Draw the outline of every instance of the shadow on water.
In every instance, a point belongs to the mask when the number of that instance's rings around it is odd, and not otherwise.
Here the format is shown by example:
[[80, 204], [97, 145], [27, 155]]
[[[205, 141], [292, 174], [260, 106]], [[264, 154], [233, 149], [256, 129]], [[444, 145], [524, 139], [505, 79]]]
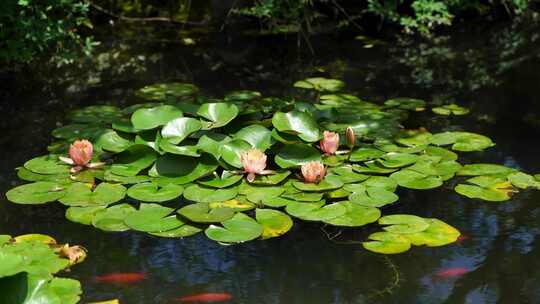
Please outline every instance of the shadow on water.
[[[473, 114], [463, 118], [444, 118], [421, 114], [408, 122], [407, 127], [425, 126], [430, 130], [464, 129], [490, 136], [498, 145], [484, 153], [467, 154], [465, 161], [497, 162], [529, 172], [539, 172], [540, 101], [537, 96], [540, 65], [538, 28], [515, 24], [506, 24], [492, 29], [478, 28], [439, 38], [435, 42], [395, 41], [366, 46], [361, 41], [329, 36], [313, 37], [311, 42], [316, 51], [316, 57], [305, 56], [297, 47], [296, 37], [247, 37], [219, 34], [199, 37], [195, 33], [196, 46], [185, 46], [173, 40], [164, 41], [160, 32], [150, 28], [129, 28], [114, 31], [92, 60], [82, 60], [73, 67], [55, 72], [45, 71], [26, 76], [3, 75], [1, 137], [0, 189], [3, 193], [17, 182], [13, 169], [32, 157], [43, 153], [51, 130], [62, 123], [68, 110], [85, 105], [106, 103], [123, 105], [135, 102], [133, 91], [148, 83], [173, 80], [194, 82], [209, 96], [221, 96], [227, 91], [239, 89], [260, 90], [266, 96], [291, 94], [293, 81], [316, 74], [345, 79], [349, 90], [376, 102], [395, 96], [420, 97], [433, 104], [458, 102], [471, 108]], [[63, 242], [82, 244], [90, 250], [88, 259], [68, 274], [82, 281], [84, 289], [83, 302], [119, 297], [123, 303], [173, 303], [176, 297], [205, 292], [227, 292], [233, 294], [233, 303], [537, 303], [540, 295], [540, 225], [539, 192], [523, 191], [507, 203], [490, 203], [465, 199], [452, 191], [454, 181], [435, 191], [400, 191], [400, 202], [383, 211], [387, 214], [403, 212], [438, 218], [458, 228], [468, 237], [459, 243], [439, 248], [415, 248], [404, 254], [387, 258], [367, 252], [358, 244], [339, 244], [329, 241], [319, 225], [299, 223], [283, 238], [222, 247], [200, 235], [182, 240], [157, 238], [135, 232], [106, 233], [65, 220], [62, 206], [55, 204], [31, 207], [8, 204], [2, 196], [0, 231], [14, 235], [35, 232], [51, 234]], [[114, 285], [95, 282], [92, 278], [108, 272], [140, 272], [148, 274], [145, 282], [128, 285]], [[336, 241], [360, 241], [370, 232], [370, 228], [339, 231], [328, 228], [327, 232], [340, 233]], [[468, 268], [469, 272], [459, 277], [438, 279], [436, 272], [454, 267]]]

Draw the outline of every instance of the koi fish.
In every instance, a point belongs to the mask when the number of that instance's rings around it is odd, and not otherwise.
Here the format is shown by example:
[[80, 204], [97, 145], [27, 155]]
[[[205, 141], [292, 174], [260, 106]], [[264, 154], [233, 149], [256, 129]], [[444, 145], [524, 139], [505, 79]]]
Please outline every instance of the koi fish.
[[198, 294], [186, 296], [179, 298], [175, 300], [184, 303], [207, 303], [220, 302], [227, 301], [232, 299], [232, 295], [228, 293], [205, 293], [201, 294]]
[[460, 276], [465, 274], [471, 271], [471, 269], [470, 268], [460, 267], [455, 267], [457, 268], [452, 268], [446, 269], [439, 271], [435, 274], [435, 277], [439, 279], [446, 279]]
[[458, 244], [468, 240], [471, 238], [467, 235], [460, 235], [457, 239], [456, 241]]
[[97, 282], [108, 283], [126, 284], [135, 283], [136, 283], [146, 279], [146, 275], [144, 273], [138, 272], [132, 272], [130, 273], [111, 273], [99, 276], [97, 276], [93, 279]]

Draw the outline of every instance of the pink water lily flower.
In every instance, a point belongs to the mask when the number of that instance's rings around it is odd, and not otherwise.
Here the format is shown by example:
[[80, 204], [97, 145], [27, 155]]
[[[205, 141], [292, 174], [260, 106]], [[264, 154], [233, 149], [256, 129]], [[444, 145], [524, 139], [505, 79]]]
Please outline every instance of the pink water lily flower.
[[320, 147], [321, 149], [325, 154], [330, 155], [334, 154], [337, 150], [339, 146], [339, 138], [340, 138], [338, 133], [328, 131], [324, 131], [323, 134], [323, 138], [320, 142]]
[[325, 176], [326, 172], [326, 168], [325, 167], [321, 162], [317, 161], [313, 161], [303, 164], [301, 167], [301, 171], [303, 176], [306, 183], [317, 183], [323, 180]]
[[93, 155], [93, 146], [91, 142], [87, 140], [77, 140], [72, 144], [70, 145], [69, 152], [69, 158], [64, 157], [60, 157], [60, 160], [66, 163], [74, 166], [71, 170], [72, 174], [80, 171], [86, 167], [91, 168], [95, 168], [103, 165], [103, 163], [89, 163], [92, 159]]
[[252, 149], [245, 152], [240, 155], [240, 159], [245, 173], [248, 173], [247, 179], [250, 182], [254, 181], [256, 174], [264, 174], [268, 171], [265, 171], [266, 165], [267, 157], [264, 153], [257, 149]]

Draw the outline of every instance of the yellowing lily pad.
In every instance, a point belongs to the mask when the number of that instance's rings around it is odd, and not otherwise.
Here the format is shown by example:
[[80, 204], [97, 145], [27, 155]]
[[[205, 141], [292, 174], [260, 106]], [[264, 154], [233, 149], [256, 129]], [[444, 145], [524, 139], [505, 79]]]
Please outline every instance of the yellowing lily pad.
[[291, 218], [286, 214], [282, 212], [276, 210], [268, 209], [256, 209], [256, 219], [259, 224], [263, 227], [262, 239], [266, 239], [280, 236], [284, 234], [290, 230], [293, 226], [293, 222]]

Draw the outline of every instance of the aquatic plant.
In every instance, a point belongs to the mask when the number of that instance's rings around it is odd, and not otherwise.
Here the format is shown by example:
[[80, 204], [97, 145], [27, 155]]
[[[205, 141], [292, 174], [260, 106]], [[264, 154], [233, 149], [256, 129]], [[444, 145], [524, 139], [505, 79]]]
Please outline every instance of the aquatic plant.
[[[393, 98], [379, 105], [342, 92], [344, 85], [340, 80], [309, 78], [295, 84], [298, 89], [315, 91], [313, 101], [301, 101], [289, 98], [264, 97], [257, 91], [238, 91], [229, 93], [222, 99], [206, 98], [193, 84], [163, 83], [144, 87], [135, 94], [146, 103], [134, 104], [123, 109], [108, 105], [93, 106], [74, 111], [68, 116], [70, 123], [52, 131], [55, 140], [49, 147], [50, 154], [33, 158], [16, 170], [20, 179], [31, 182], [9, 190], [6, 195], [10, 201], [20, 204], [40, 204], [56, 201], [68, 207], [65, 216], [72, 221], [107, 231], [135, 230], [161, 237], [186, 237], [202, 232], [210, 239], [227, 244], [281, 236], [289, 231], [296, 221], [318, 222], [340, 227], [360, 227], [378, 222], [385, 231], [370, 234], [363, 246], [370, 251], [389, 254], [407, 251], [412, 245], [441, 246], [456, 241], [460, 234], [455, 228], [437, 219], [426, 219], [411, 215], [382, 215], [386, 206], [398, 202], [397, 188], [420, 190], [437, 188], [456, 176], [459, 180], [454, 190], [463, 196], [488, 201], [505, 201], [520, 190], [540, 187], [538, 177], [496, 164], [459, 164], [457, 152], [483, 151], [495, 145], [491, 139], [480, 134], [458, 131], [431, 133], [424, 129], [403, 131], [400, 127], [410, 111], [424, 111], [425, 101], [411, 98]], [[93, 150], [91, 164], [103, 162], [102, 167], [90, 166], [75, 172], [64, 161], [72, 143], [82, 138], [91, 142]]]
[[70, 246], [66, 244], [59, 244], [50, 236], [38, 234], [30, 234], [13, 237], [6, 235], [0, 235], [0, 288], [2, 295], [2, 303], [60, 303], [65, 304], [78, 303], [82, 292], [79, 281], [72, 279], [53, 276], [57, 273], [83, 261], [86, 256], [86, 251], [81, 246]]

